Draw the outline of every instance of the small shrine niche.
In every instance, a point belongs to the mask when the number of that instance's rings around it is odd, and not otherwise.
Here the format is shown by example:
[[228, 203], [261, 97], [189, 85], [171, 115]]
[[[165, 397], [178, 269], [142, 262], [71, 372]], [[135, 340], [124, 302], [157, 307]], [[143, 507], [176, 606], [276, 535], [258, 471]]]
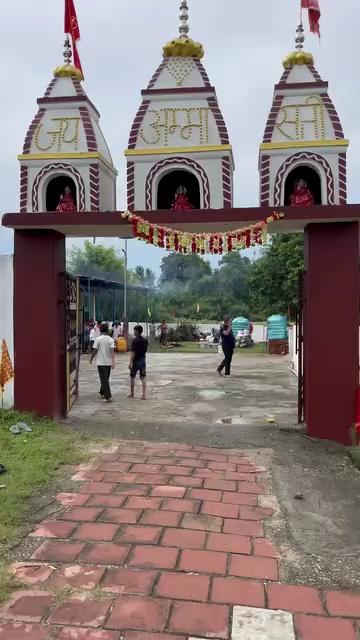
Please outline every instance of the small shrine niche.
[[302, 205], [307, 206], [311, 204], [320, 205], [322, 204], [322, 187], [320, 174], [314, 168], [300, 165], [289, 172], [286, 178], [284, 188], [284, 205], [288, 206], [296, 204], [296, 200], [298, 197], [298, 206]]
[[167, 173], [160, 178], [157, 188], [157, 209], [182, 209], [186, 210], [193, 209], [201, 209], [200, 185], [196, 176], [192, 173], [182, 170], [175, 170]]
[[[76, 185], [73, 179], [65, 175], [61, 175], [53, 178], [49, 181], [46, 187], [46, 211], [55, 211], [62, 207], [64, 204], [68, 205], [69, 210], [77, 211], [77, 190]], [[64, 205], [62, 209], [67, 209]], [[65, 198], [66, 202], [64, 203], [63, 202]]]

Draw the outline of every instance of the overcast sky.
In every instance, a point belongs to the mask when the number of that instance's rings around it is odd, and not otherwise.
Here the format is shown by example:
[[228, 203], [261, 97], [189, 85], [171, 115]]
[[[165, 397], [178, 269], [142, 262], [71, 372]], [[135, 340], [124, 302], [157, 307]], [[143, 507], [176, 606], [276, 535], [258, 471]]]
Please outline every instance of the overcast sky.
[[[205, 50], [204, 64], [214, 87], [228, 127], [236, 163], [235, 186], [235, 206], [258, 206], [258, 148], [271, 104], [273, 87], [282, 74], [282, 58], [293, 49], [295, 31], [299, 18], [299, 0], [189, 0], [191, 36], [203, 43]], [[101, 125], [118, 171], [118, 208], [124, 208], [126, 177], [123, 151], [127, 145], [129, 131], [140, 101], [140, 90], [145, 87], [162, 58], [162, 45], [177, 34], [180, 0], [75, 0], [82, 38], [79, 48], [85, 75], [84, 89], [101, 113]], [[52, 76], [53, 68], [62, 62], [64, 0], [12, 0], [1, 5], [1, 21], [2, 77], [0, 171], [1, 212], [18, 211], [18, 163], [15, 155], [21, 151], [27, 128], [37, 109], [36, 99], [43, 94]], [[322, 34], [321, 43], [307, 31], [306, 49], [314, 54], [315, 64], [322, 78], [330, 83], [329, 91], [341, 118], [345, 133], [351, 144], [348, 154], [349, 202], [360, 202], [360, 76], [358, 72], [360, 8], [359, 0], [320, 0], [322, 12], [321, 27]], [[129, 255], [130, 267], [140, 263], [157, 270], [162, 256], [161, 250], [131, 240]], [[12, 253], [12, 232], [0, 228], [0, 253]], [[104, 244], [113, 244], [115, 240], [109, 239]]]

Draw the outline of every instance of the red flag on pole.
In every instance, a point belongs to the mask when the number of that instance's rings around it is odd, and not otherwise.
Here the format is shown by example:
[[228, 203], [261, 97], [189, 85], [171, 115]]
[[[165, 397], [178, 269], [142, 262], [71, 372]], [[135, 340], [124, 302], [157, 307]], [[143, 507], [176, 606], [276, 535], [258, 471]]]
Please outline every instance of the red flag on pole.
[[64, 29], [65, 33], [71, 35], [72, 43], [74, 66], [79, 69], [83, 77], [83, 72], [81, 63], [76, 44], [79, 39], [80, 41], [80, 31], [75, 7], [74, 0], [65, 0], [65, 12]]
[[301, 0], [301, 7], [308, 10], [310, 30], [311, 32], [317, 34], [320, 38], [320, 27], [319, 23], [321, 15], [320, 7], [319, 4], [319, 0]]

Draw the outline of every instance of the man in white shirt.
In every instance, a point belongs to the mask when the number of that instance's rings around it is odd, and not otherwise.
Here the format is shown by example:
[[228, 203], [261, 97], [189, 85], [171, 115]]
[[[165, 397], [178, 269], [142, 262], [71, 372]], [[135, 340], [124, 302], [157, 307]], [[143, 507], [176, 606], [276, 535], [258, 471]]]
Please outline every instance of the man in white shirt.
[[115, 366], [114, 340], [108, 335], [108, 324], [102, 322], [100, 329], [100, 336], [95, 339], [93, 350], [90, 361], [91, 364], [96, 355], [97, 361], [97, 366], [101, 385], [99, 393], [104, 402], [111, 402], [112, 399], [110, 387], [109, 383], [111, 371]]

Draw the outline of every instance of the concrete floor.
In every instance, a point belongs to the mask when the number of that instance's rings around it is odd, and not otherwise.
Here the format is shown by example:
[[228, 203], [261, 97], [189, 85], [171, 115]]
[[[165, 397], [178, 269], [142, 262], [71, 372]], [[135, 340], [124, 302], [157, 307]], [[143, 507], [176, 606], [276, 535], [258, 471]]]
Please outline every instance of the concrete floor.
[[[211, 431], [226, 431], [232, 426], [236, 427], [235, 432], [252, 436], [254, 429], [268, 429], [268, 420], [274, 417], [279, 424], [295, 424], [297, 407], [297, 379], [290, 373], [289, 363], [280, 358], [257, 355], [237, 354], [234, 360], [231, 378], [219, 377], [215, 371], [221, 356], [211, 353], [187, 354], [165, 353], [148, 355], [148, 398], [145, 403], [128, 399], [128, 355], [117, 354], [116, 368], [112, 373], [111, 384], [114, 401], [111, 405], [101, 402], [97, 396], [98, 382], [96, 364], [90, 365], [88, 356], [82, 357], [80, 378], [79, 399], [70, 413], [71, 420], [91, 422], [114, 423], [121, 428], [123, 437], [141, 429], [141, 437], [151, 437], [151, 433], [143, 433], [148, 428], [150, 432], [158, 427], [170, 434], [180, 427], [181, 431], [202, 425], [210, 437]], [[137, 396], [140, 397], [140, 381], [137, 385]]]
[[[148, 355], [148, 401], [141, 402], [138, 382], [136, 400], [128, 400], [128, 356], [118, 355], [116, 368], [112, 376], [113, 404], [105, 404], [98, 398], [98, 379], [95, 365], [89, 366], [89, 356], [82, 357], [80, 383], [80, 396], [66, 423], [87, 434], [119, 440], [138, 440], [187, 443], [246, 450], [267, 469], [266, 484], [277, 499], [276, 515], [267, 523], [267, 534], [281, 550], [285, 558], [282, 568], [282, 579], [291, 583], [312, 584], [325, 588], [360, 588], [360, 475], [351, 464], [343, 447], [327, 441], [314, 441], [296, 429], [297, 401], [297, 379], [291, 374], [288, 359], [263, 355], [237, 354], [234, 360], [233, 374], [230, 379], [219, 377], [215, 372], [220, 357], [216, 354], [180, 354], [174, 352]], [[302, 494], [303, 500], [294, 499], [296, 494]]]

